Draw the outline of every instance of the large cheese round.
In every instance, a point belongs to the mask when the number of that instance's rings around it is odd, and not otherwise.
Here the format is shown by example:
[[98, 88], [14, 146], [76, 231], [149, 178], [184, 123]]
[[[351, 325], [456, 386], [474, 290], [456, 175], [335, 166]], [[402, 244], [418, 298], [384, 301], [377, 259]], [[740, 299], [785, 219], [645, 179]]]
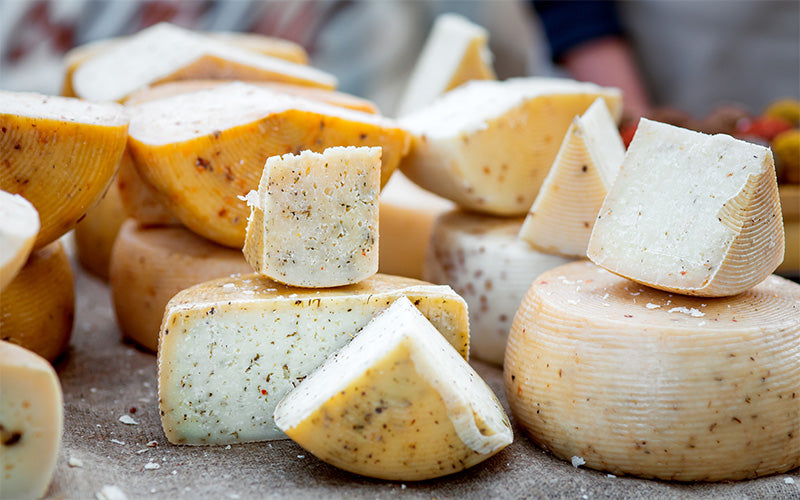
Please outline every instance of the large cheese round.
[[562, 266], [539, 276], [523, 300], [511, 329], [504, 366], [504, 384], [510, 407], [521, 428], [539, 445], [566, 460], [579, 456], [587, 467], [620, 474], [681, 481], [711, 481], [743, 479], [788, 471], [800, 465], [800, 285], [776, 276], [737, 296], [715, 299], [691, 297], [656, 290], [614, 275], [584, 260]]
[[74, 231], [76, 255], [82, 267], [100, 278], [107, 281], [111, 251], [118, 232], [122, 224], [127, 217], [120, 198], [120, 193], [115, 179], [110, 185], [98, 204], [79, 222]]
[[166, 304], [173, 295], [190, 286], [213, 279], [251, 271], [241, 251], [221, 246], [204, 239], [181, 227], [165, 227], [143, 228], [130, 218], [122, 226], [112, 251], [110, 267], [110, 285], [114, 307], [119, 327], [123, 334], [148, 349], [157, 351], [159, 331]]

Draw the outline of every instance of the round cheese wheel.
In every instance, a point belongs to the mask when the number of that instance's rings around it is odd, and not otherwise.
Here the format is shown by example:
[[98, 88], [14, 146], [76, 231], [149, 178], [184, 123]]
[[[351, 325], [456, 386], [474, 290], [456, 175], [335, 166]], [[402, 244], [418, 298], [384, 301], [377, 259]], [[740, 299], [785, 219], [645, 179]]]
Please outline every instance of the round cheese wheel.
[[584, 260], [559, 267], [538, 277], [526, 295], [512, 324], [504, 365], [504, 384], [510, 407], [520, 426], [537, 444], [567, 461], [578, 456], [589, 467], [613, 473], [680, 481], [714, 481], [743, 479], [788, 471], [800, 465], [800, 285], [776, 276], [737, 296], [716, 299], [692, 297], [655, 290], [612, 274]]
[[76, 255], [79, 262], [83, 268], [103, 280], [107, 280], [111, 251], [119, 229], [126, 218], [126, 214], [122, 204], [115, 179], [97, 205], [79, 222], [74, 231]]
[[178, 219], [173, 216], [162, 201], [161, 196], [157, 191], [144, 181], [139, 174], [128, 150], [126, 149], [119, 167], [116, 188], [119, 193], [120, 202], [126, 215], [136, 220], [141, 226], [163, 226], [180, 225]]

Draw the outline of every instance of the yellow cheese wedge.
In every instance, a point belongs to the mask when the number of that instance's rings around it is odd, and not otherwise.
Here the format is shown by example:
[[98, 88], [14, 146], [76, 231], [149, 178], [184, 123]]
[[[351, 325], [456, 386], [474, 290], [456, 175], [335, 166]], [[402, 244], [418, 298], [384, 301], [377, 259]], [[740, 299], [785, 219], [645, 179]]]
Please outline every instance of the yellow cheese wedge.
[[570, 259], [538, 252], [517, 238], [522, 222], [519, 218], [500, 218], [468, 213], [456, 210], [443, 214], [437, 219], [433, 228], [425, 262], [423, 277], [430, 282], [449, 285], [466, 300], [469, 307], [471, 356], [498, 365], [502, 365], [509, 329], [520, 302], [533, 281], [539, 274], [570, 261]]
[[27, 261], [39, 230], [39, 218], [36, 209], [23, 197], [0, 190], [0, 292], [6, 287]]
[[584, 259], [594, 223], [604, 199], [617, 174], [625, 153], [625, 149], [615, 121], [602, 99], [597, 99], [584, 114], [574, 119], [566, 134], [553, 164], [545, 179], [520, 231], [519, 237], [540, 251]]
[[25, 265], [0, 294], [0, 340], [9, 341], [22, 346], [51, 361], [55, 360], [67, 347], [73, 326], [75, 301], [73, 277], [68, 258], [61, 243], [57, 241], [32, 253]]
[[796, 276], [800, 276], [800, 186], [796, 185], [779, 185], [779, 194], [781, 203], [784, 227], [785, 241], [785, 253], [783, 262], [777, 267], [777, 272]]
[[789, 471], [800, 464], [800, 285], [775, 276], [735, 297], [710, 299], [685, 296], [656, 290], [617, 276], [585, 260], [560, 267], [539, 276], [521, 304], [510, 333], [504, 367], [505, 390], [515, 420], [536, 443], [563, 459], [582, 458], [586, 466], [612, 473], [681, 481], [713, 481], [742, 479]]
[[391, 480], [422, 480], [448, 475], [473, 466], [494, 455], [512, 442], [513, 436], [509, 420], [491, 389], [406, 297], [401, 297], [364, 327], [355, 339], [333, 355], [281, 401], [275, 410], [275, 423], [293, 440], [320, 459], [344, 470], [367, 476]]
[[496, 215], [509, 216], [523, 216], [531, 206], [546, 175], [556, 156], [561, 141], [574, 117], [586, 111], [596, 98], [602, 97], [616, 118], [621, 114], [621, 94], [619, 90], [570, 80], [531, 77], [506, 80], [502, 82], [483, 80], [469, 82], [447, 93], [428, 106], [401, 118], [399, 123], [413, 133], [411, 148], [400, 168], [415, 183], [470, 210]]
[[375, 274], [378, 268], [378, 195], [380, 188], [381, 148], [334, 147], [324, 150], [321, 154], [307, 151], [268, 158], [260, 181], [259, 190], [248, 193], [248, 204], [251, 210], [243, 251], [245, 258], [257, 273], [280, 282], [294, 286], [319, 288], [352, 284]]
[[169, 211], [160, 193], [148, 184], [139, 173], [127, 148], [118, 171], [116, 187], [120, 201], [126, 216], [134, 219], [141, 225], [146, 227], [155, 226], [174, 226], [181, 225], [179, 220]]
[[221, 246], [204, 239], [182, 227], [164, 227], [142, 228], [133, 220], [129, 219], [122, 225], [111, 255], [110, 272], [110, 289], [118, 325], [122, 334], [155, 353], [158, 345], [158, 333], [167, 303], [179, 291], [199, 283], [233, 274], [250, 272], [250, 268], [240, 251]]
[[356, 284], [326, 289], [313, 289], [289, 287], [253, 274], [200, 283], [177, 294], [167, 305], [162, 322], [158, 354], [159, 396], [162, 425], [169, 441], [176, 444], [223, 444], [286, 438], [273, 421], [273, 410], [281, 399], [330, 355], [350, 340], [378, 313], [402, 296], [407, 297], [464, 358], [469, 350], [467, 303], [450, 288], [405, 278], [377, 274]]
[[0, 341], [0, 431], [0, 499], [36, 499], [44, 497], [52, 478], [58, 457], [63, 429], [63, 398], [58, 376], [48, 361], [28, 350], [9, 342]]
[[[89, 211], [86, 215], [76, 226], [74, 232], [76, 256], [82, 267], [94, 275], [104, 280], [108, 280], [110, 259], [112, 248], [120, 228], [127, 216], [121, 200], [117, 184], [118, 172], [105, 193], [96, 206]], [[120, 165], [120, 171], [125, 162], [124, 158], [131, 158], [127, 155], [123, 155], [123, 160]]]
[[200, 35], [166, 23], [161, 23], [145, 29], [84, 61], [75, 71], [72, 77], [72, 85], [77, 96], [94, 101], [120, 101], [133, 92], [144, 87], [170, 81], [209, 78], [278, 81], [332, 89], [337, 85], [336, 78], [332, 75], [308, 66], [261, 54]]
[[423, 267], [433, 225], [436, 218], [441, 214], [455, 208], [453, 203], [419, 187], [397, 171], [393, 175], [380, 194], [379, 213], [380, 236], [379, 241], [379, 273], [423, 279]]
[[768, 277], [784, 259], [784, 236], [780, 203], [772, 154], [768, 148], [738, 140], [723, 134], [712, 136], [642, 118], [628, 150], [620, 171], [600, 210], [587, 251], [587, 256], [594, 262], [615, 273], [659, 289], [697, 296], [728, 296], [743, 292]]
[[116, 169], [126, 142], [128, 122], [122, 107], [114, 104], [95, 104], [69, 98], [46, 96], [38, 94], [0, 91], [0, 151], [4, 152], [0, 164], [0, 189], [23, 196], [34, 205], [39, 213], [41, 227], [34, 248], [41, 248], [71, 230], [80, 219], [103, 195]]
[[381, 185], [385, 184], [409, 146], [409, 134], [393, 121], [385, 118], [299, 98], [242, 83], [232, 83], [214, 89], [175, 96], [131, 107], [130, 149], [139, 172], [146, 181], [160, 192], [169, 210], [187, 227], [201, 235], [224, 245], [241, 248], [244, 242], [248, 209], [244, 201], [238, 198], [257, 188], [267, 157], [306, 150], [319, 152], [334, 146], [382, 146]]
[[397, 116], [402, 116], [428, 105], [442, 94], [470, 80], [495, 80], [496, 76], [492, 67], [492, 55], [488, 45], [488, 31], [482, 27], [457, 14], [447, 13], [437, 17], [409, 79], [407, 86], [398, 106]]

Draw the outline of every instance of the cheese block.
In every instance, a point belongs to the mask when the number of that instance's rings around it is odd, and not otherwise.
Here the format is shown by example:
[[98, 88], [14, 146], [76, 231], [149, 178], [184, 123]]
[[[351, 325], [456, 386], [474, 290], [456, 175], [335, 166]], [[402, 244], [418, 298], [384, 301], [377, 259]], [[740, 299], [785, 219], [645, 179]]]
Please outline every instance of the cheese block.
[[274, 412], [276, 425], [302, 447], [322, 460], [347, 471], [367, 476], [390, 480], [424, 480], [451, 474], [473, 466], [494, 455], [513, 441], [513, 434], [509, 420], [491, 389], [406, 297], [400, 297], [365, 326], [358, 336], [329, 358], [279, 403]]
[[76, 96], [95, 101], [120, 101], [133, 92], [144, 87], [169, 81], [208, 78], [279, 81], [331, 89], [336, 88], [337, 82], [333, 75], [304, 65], [261, 54], [200, 35], [167, 23], [160, 23], [143, 30], [88, 59], [77, 68], [71, 79]]
[[584, 259], [594, 223], [604, 199], [617, 174], [625, 153], [625, 148], [614, 119], [602, 99], [597, 99], [582, 116], [575, 118], [567, 131], [556, 158], [545, 179], [520, 231], [519, 237], [540, 251]]
[[0, 190], [0, 292], [6, 287], [27, 261], [39, 230], [39, 218], [36, 209], [23, 197]]
[[510, 333], [504, 367], [504, 385], [512, 413], [522, 428], [536, 443], [564, 460], [580, 456], [587, 466], [612, 473], [681, 481], [714, 481], [743, 479], [788, 471], [800, 465], [800, 285], [775, 276], [735, 297], [708, 299], [679, 295], [656, 290], [617, 276], [587, 261], [561, 266], [538, 277], [521, 304]]
[[0, 472], [0, 498], [20, 500], [42, 498], [46, 493], [54, 472], [59, 452], [63, 427], [63, 398], [58, 376], [48, 361], [30, 351], [14, 344], [0, 340], [0, 428], [0, 462], [3, 466]]
[[159, 397], [162, 425], [169, 441], [176, 444], [222, 444], [286, 438], [273, 421], [273, 410], [281, 399], [330, 355], [349, 341], [378, 313], [402, 296], [407, 297], [465, 359], [469, 350], [469, 330], [466, 302], [449, 288], [405, 278], [377, 274], [356, 284], [326, 289], [305, 289], [285, 286], [253, 273], [204, 283], [184, 290], [171, 299], [165, 311], [161, 329], [158, 357]]
[[492, 64], [492, 54], [488, 46], [488, 33], [486, 29], [457, 14], [447, 13], [437, 17], [412, 72], [398, 108], [397, 115], [402, 116], [426, 106], [442, 94], [470, 80], [492, 80], [496, 79]]
[[182, 223], [169, 211], [161, 194], [146, 182], [139, 173], [127, 148], [119, 167], [116, 185], [119, 198], [125, 214], [125, 218], [133, 218], [141, 225], [146, 227], [153, 226], [178, 226]]
[[738, 140], [726, 135], [708, 135], [642, 118], [616, 179], [598, 215], [586, 255], [594, 262], [615, 273], [659, 289], [696, 296], [728, 296], [740, 293], [762, 281], [778, 267], [784, 257], [784, 236], [780, 203], [772, 154], [768, 148]]
[[560, 144], [574, 116], [587, 110], [596, 98], [602, 97], [616, 118], [621, 114], [621, 94], [619, 90], [570, 80], [532, 77], [506, 80], [502, 82], [485, 80], [469, 82], [447, 93], [425, 108], [402, 117], [398, 122], [412, 133], [411, 147], [401, 166], [402, 171], [418, 185], [473, 211], [504, 216], [521, 216], [528, 212], [557, 153]]
[[0, 189], [23, 196], [35, 206], [39, 214], [41, 225], [34, 248], [41, 248], [70, 231], [104, 193], [116, 170], [127, 139], [128, 120], [122, 107], [114, 104], [95, 104], [69, 98], [46, 96], [40, 94], [0, 91], [0, 149], [3, 153], [0, 171]]
[[570, 261], [566, 258], [537, 252], [516, 237], [523, 221], [519, 218], [507, 219], [468, 213], [456, 210], [441, 215], [436, 221], [432, 230], [422, 278], [433, 283], [449, 285], [466, 300], [469, 310], [471, 356], [498, 365], [502, 365], [506, 342], [513, 318], [523, 297], [533, 281], [539, 274]]
[[0, 294], [0, 340], [9, 341], [22, 346], [52, 362], [67, 349], [73, 326], [75, 302], [73, 276], [69, 260], [61, 243], [57, 241], [32, 253], [24, 266]]
[[182, 227], [160, 227], [144, 228], [129, 218], [122, 226], [112, 251], [110, 266], [110, 291], [118, 326], [125, 337], [154, 352], [157, 350], [159, 329], [166, 305], [175, 294], [188, 287], [213, 279], [251, 271], [240, 251], [221, 246], [200, 237]]
[[397, 170], [380, 193], [379, 214], [380, 237], [379, 242], [379, 272], [389, 274], [409, 277], [423, 280], [423, 267], [433, 225], [436, 218], [441, 214], [455, 208], [453, 203], [419, 187]]
[[[117, 182], [119, 171], [96, 206], [89, 211], [86, 215], [76, 226], [74, 230], [75, 251], [78, 261], [82, 267], [94, 275], [104, 280], [108, 280], [110, 258], [113, 245], [120, 228], [127, 216], [121, 200]], [[125, 154], [119, 168], [121, 170], [126, 158], [131, 158]]]
[[170, 212], [192, 230], [223, 245], [241, 248], [244, 242], [248, 209], [244, 201], [238, 198], [257, 188], [267, 157], [306, 150], [318, 152], [332, 146], [382, 146], [381, 186], [387, 181], [410, 144], [408, 133], [393, 121], [385, 118], [295, 97], [242, 83], [231, 83], [214, 89], [175, 96], [131, 107], [131, 120], [129, 146], [138, 170], [144, 180], [159, 191]]
[[333, 147], [318, 153], [304, 151], [297, 155], [288, 154], [267, 158], [258, 190], [248, 193], [250, 212], [243, 251], [245, 258], [257, 273], [277, 281], [294, 286], [321, 288], [355, 283], [376, 274], [378, 267], [378, 193], [380, 189], [381, 147]]

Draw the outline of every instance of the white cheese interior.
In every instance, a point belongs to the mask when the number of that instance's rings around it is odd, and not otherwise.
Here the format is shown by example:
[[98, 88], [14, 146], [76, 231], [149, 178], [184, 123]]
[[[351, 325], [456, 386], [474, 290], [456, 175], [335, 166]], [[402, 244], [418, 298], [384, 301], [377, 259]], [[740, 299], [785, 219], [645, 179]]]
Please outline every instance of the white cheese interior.
[[36, 93], [4, 91], [0, 90], [0, 115], [14, 115], [32, 118], [110, 126], [124, 125], [128, 120], [127, 116], [123, 107], [114, 103], [95, 103], [73, 98], [46, 95]]
[[40, 225], [38, 213], [31, 203], [21, 196], [0, 190], [0, 269], [18, 255], [19, 250], [32, 243], [38, 232]]
[[624, 157], [625, 151], [624, 144], [618, 130], [616, 122], [603, 99], [598, 98], [583, 115], [577, 119], [578, 126], [588, 151], [595, 163], [597, 170], [606, 186], [611, 186], [616, 176]]

